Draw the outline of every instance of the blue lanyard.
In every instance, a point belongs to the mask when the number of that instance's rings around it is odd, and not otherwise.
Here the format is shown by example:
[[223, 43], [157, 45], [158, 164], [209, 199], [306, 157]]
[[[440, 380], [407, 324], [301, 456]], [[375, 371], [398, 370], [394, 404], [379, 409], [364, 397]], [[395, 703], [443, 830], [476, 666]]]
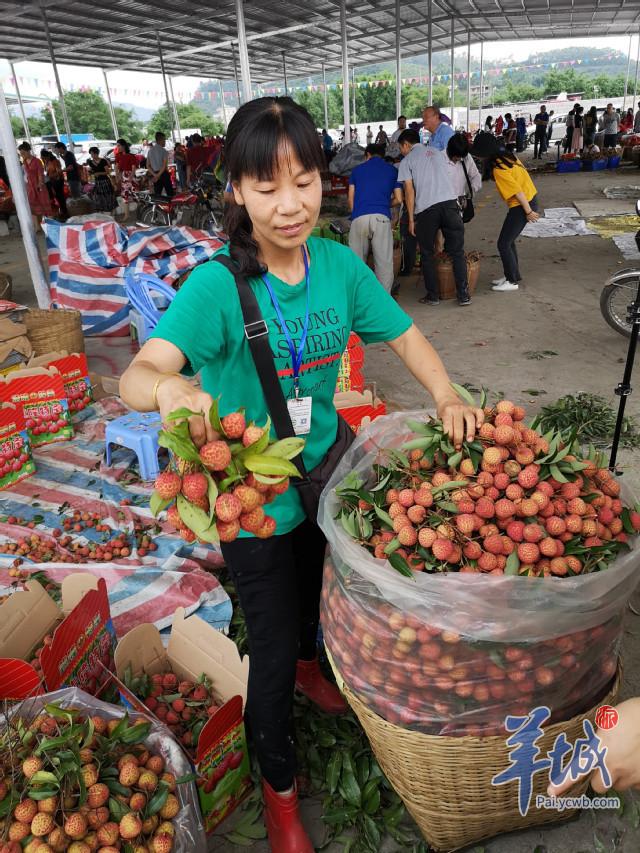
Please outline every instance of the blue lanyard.
[[297, 400], [299, 393], [299, 375], [304, 353], [308, 331], [310, 310], [309, 306], [310, 300], [310, 281], [308, 260], [305, 248], [302, 249], [305, 271], [306, 295], [306, 314], [298, 350], [295, 346], [289, 332], [277, 298], [272, 286], [266, 274], [261, 276], [270, 296], [281, 327], [285, 336], [291, 357], [294, 383], [294, 392]]

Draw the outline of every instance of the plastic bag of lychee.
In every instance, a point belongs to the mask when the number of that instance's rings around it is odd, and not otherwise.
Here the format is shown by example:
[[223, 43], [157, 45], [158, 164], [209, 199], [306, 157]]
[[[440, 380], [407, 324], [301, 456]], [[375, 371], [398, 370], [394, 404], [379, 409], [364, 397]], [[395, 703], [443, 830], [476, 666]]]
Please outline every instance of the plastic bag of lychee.
[[432, 734], [482, 736], [503, 733], [505, 713], [525, 713], [539, 705], [550, 706], [553, 721], [566, 719], [592, 706], [605, 693], [616, 672], [624, 609], [638, 579], [639, 553], [634, 541], [640, 518], [593, 447], [585, 454], [571, 435], [545, 434], [524, 423], [524, 410], [505, 400], [485, 409], [486, 421], [475, 441], [455, 451], [439, 422], [424, 412], [390, 414], [373, 422], [349, 449], [322, 496], [319, 520], [330, 545], [324, 576], [322, 619], [325, 641], [345, 681], [367, 705], [388, 721]]
[[190, 762], [162, 724], [135, 712], [127, 716], [124, 709], [101, 701], [76, 688], [68, 688], [28, 699], [15, 706], [0, 724], [0, 849], [9, 853], [45, 847], [50, 850], [88, 853], [92, 850], [164, 853], [194, 853], [207, 849]]

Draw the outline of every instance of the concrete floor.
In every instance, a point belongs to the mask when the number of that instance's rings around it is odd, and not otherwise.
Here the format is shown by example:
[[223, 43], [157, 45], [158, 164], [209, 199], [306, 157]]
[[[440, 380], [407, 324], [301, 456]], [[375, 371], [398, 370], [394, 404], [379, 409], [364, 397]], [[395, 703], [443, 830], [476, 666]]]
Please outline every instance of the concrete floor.
[[[613, 389], [621, 379], [628, 341], [611, 330], [600, 315], [599, 296], [604, 280], [619, 267], [627, 266], [613, 242], [596, 236], [561, 239], [521, 239], [518, 245], [524, 280], [518, 293], [492, 293], [489, 282], [502, 274], [495, 244], [505, 211], [493, 184], [488, 183], [476, 201], [476, 217], [467, 227], [466, 247], [483, 252], [480, 281], [471, 307], [462, 309], [453, 301], [432, 308], [417, 303], [422, 290], [418, 280], [405, 279], [399, 301], [440, 352], [453, 380], [501, 391], [534, 414], [540, 406], [570, 392], [589, 391], [614, 399]], [[559, 827], [514, 833], [479, 845], [487, 853], [580, 853], [611, 851], [637, 852], [640, 848], [639, 813], [628, 794], [622, 817], [608, 812], [584, 812], [579, 819]], [[598, 201], [605, 186], [640, 183], [637, 169], [614, 172], [534, 176], [542, 206], [565, 207], [575, 201]], [[366, 355], [366, 377], [377, 384], [379, 393], [395, 408], [416, 409], [431, 405], [425, 392], [407, 372], [397, 367], [395, 356], [384, 346], [370, 346]], [[0, 240], [0, 269], [13, 275], [15, 300], [33, 304], [29, 276], [19, 239], [11, 237]], [[627, 612], [624, 646], [624, 696], [640, 695], [640, 618]], [[130, 357], [131, 349], [124, 342], [116, 348], [90, 344], [92, 366], [102, 373], [112, 373]], [[320, 846], [323, 836], [320, 802], [312, 798], [303, 802], [303, 812], [314, 842]], [[638, 455], [622, 454], [626, 480], [632, 487], [640, 484]], [[211, 839], [210, 851], [229, 853], [240, 849], [219, 835]], [[528, 351], [554, 350], [558, 355], [538, 361], [526, 357]], [[628, 400], [630, 414], [640, 414], [640, 396], [636, 393]], [[269, 853], [266, 842], [255, 842], [253, 853]], [[338, 853], [342, 845], [332, 845], [327, 853]], [[640, 610], [640, 595], [634, 595], [635, 608]], [[540, 393], [536, 397], [527, 392], [533, 389]]]

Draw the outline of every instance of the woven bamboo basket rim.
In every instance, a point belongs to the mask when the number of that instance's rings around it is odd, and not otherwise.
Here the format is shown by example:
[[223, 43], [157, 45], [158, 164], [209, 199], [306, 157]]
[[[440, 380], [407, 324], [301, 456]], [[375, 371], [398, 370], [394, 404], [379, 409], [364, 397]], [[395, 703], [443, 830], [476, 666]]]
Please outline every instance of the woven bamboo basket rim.
[[[345, 683], [328, 649], [327, 656], [341, 690], [366, 733], [378, 762], [431, 847], [438, 851], [454, 851], [498, 835], [538, 825], [562, 822], [570, 819], [578, 813], [577, 809], [560, 812], [535, 808], [535, 796], [547, 793], [543, 773], [534, 777], [530, 809], [524, 818], [518, 811], [518, 784], [492, 786], [491, 779], [510, 765], [505, 736], [465, 736], [457, 737], [426, 734], [389, 723], [367, 707]], [[589, 710], [570, 719], [546, 726], [537, 744], [548, 749], [559, 734], [564, 731], [571, 742], [583, 734], [583, 720], [593, 719], [598, 706], [615, 702], [622, 678], [622, 669], [620, 665], [613, 683], [605, 696]], [[586, 792], [589, 782], [585, 778], [571, 789], [571, 797], [578, 797]]]
[[82, 329], [82, 313], [76, 309], [58, 308], [51, 308], [47, 309], [35, 308], [26, 312], [24, 322], [27, 328], [27, 336], [31, 342], [36, 355], [41, 355], [51, 351], [65, 350], [69, 352], [84, 352], [84, 337]]

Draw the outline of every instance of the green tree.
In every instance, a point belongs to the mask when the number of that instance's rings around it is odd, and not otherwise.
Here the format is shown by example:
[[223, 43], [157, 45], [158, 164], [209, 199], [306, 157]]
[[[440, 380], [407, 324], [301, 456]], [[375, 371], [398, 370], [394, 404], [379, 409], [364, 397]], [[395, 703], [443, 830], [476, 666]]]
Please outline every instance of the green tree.
[[24, 127], [21, 118], [11, 115], [11, 124], [14, 138], [18, 139], [24, 138]]
[[[180, 126], [186, 128], [194, 128], [198, 127], [203, 135], [217, 135], [225, 132], [222, 123], [208, 115], [197, 106], [190, 104], [176, 104]], [[165, 102], [152, 116], [147, 126], [147, 135], [151, 136], [160, 131], [170, 138], [173, 122], [173, 113]]]
[[[92, 133], [96, 138], [108, 139], [113, 137], [113, 131], [108, 104], [99, 92], [91, 90], [68, 92], [64, 94], [65, 105], [72, 133]], [[139, 141], [143, 124], [134, 118], [132, 111], [119, 107], [115, 107], [119, 133], [130, 141]], [[49, 109], [44, 109], [34, 122], [29, 118], [30, 129], [39, 135], [46, 134], [53, 134], [55, 130]], [[64, 133], [64, 124], [61, 106], [58, 100], [53, 100], [52, 104], [60, 132]]]

